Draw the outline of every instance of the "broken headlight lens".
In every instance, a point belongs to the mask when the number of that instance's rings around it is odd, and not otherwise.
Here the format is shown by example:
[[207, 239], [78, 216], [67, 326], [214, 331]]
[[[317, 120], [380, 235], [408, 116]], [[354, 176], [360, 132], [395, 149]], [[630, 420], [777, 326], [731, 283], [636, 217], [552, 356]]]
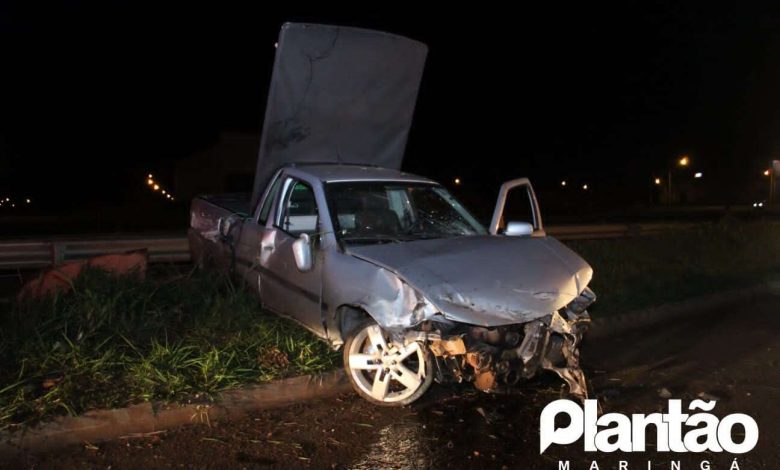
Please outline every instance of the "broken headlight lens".
[[575, 315], [578, 315], [585, 311], [596, 299], [596, 295], [590, 288], [586, 287], [585, 288], [578, 297], [571, 301], [566, 307], [566, 311]]

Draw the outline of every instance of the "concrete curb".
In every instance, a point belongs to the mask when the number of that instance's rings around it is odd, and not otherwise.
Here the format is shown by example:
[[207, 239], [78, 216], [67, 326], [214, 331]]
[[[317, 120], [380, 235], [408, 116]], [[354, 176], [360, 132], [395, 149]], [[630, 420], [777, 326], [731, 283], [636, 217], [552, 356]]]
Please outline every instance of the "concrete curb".
[[770, 282], [764, 284], [702, 296], [635, 311], [612, 317], [594, 319], [586, 339], [597, 339], [631, 330], [645, 327], [674, 318], [681, 318], [690, 317], [705, 313], [716, 307], [722, 307], [750, 300], [761, 295], [780, 293], [780, 282]]
[[237, 418], [254, 411], [279, 407], [318, 398], [326, 397], [350, 390], [350, 385], [342, 370], [314, 376], [301, 376], [280, 380], [265, 384], [223, 392], [216, 403], [205, 405], [171, 405], [156, 411], [151, 403], [143, 403], [125, 408], [91, 411], [79, 416], [65, 416], [29, 429], [8, 433], [0, 433], [0, 456], [8, 456], [27, 451], [47, 451], [73, 444], [101, 442], [125, 436], [130, 436], [158, 431], [189, 423], [208, 423], [212, 420], [224, 418]]
[[[205, 405], [170, 405], [156, 411], [150, 402], [117, 409], [91, 411], [79, 416], [65, 416], [32, 428], [12, 433], [0, 433], [0, 456], [12, 455], [31, 450], [44, 451], [86, 442], [95, 443], [122, 437], [154, 432], [190, 423], [206, 423], [217, 419], [242, 417], [253, 411], [284, 406], [313, 399], [326, 397], [350, 390], [350, 385], [342, 370], [315, 376], [299, 376], [250, 387], [222, 392], [217, 403]], [[780, 292], [780, 283], [776, 282], [742, 289], [714, 294], [637, 311], [614, 317], [594, 320], [587, 338], [599, 338], [665, 321], [673, 317], [678, 318], [704, 313], [710, 309], [748, 300], [764, 294]]]

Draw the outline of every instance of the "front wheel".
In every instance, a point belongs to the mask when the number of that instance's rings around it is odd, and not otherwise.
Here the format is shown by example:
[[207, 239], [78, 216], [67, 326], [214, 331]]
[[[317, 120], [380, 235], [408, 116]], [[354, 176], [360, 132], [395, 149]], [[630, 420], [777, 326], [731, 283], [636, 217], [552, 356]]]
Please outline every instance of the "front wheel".
[[360, 396], [373, 403], [384, 406], [402, 406], [413, 402], [425, 393], [431, 385], [433, 380], [431, 357], [425, 345], [418, 342], [412, 342], [406, 345], [393, 340], [372, 320], [366, 320], [348, 334], [344, 347], [343, 358], [347, 376], [353, 387]]

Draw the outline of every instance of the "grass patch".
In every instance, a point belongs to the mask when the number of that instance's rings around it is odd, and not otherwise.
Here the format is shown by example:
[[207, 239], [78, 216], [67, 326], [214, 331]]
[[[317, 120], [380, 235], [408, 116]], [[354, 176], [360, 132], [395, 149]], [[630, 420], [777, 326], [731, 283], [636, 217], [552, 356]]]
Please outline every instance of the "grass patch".
[[[222, 390], [294, 375], [319, 372], [337, 367], [340, 356], [295, 323], [262, 313], [254, 296], [245, 289], [237, 289], [227, 278], [214, 274], [193, 271], [187, 275], [150, 276], [150, 281], [133, 276], [113, 277], [101, 271], [87, 270], [75, 283], [72, 293], [42, 300], [1, 304], [0, 322], [0, 429], [48, 418], [59, 414], [77, 414], [89, 409], [118, 407], [141, 401], [197, 402], [211, 400]], [[600, 298], [592, 309], [595, 316], [607, 316], [703, 294], [780, 279], [780, 225], [726, 221], [713, 225], [703, 225], [693, 230], [649, 237], [569, 242], [570, 246], [592, 264], [595, 273], [592, 285]]]
[[200, 272], [158, 280], [142, 280], [135, 276], [114, 277], [98, 270], [88, 270], [75, 281], [73, 293], [35, 301], [5, 304], [0, 316], [0, 429], [60, 414], [77, 414], [89, 409], [125, 406], [136, 402], [156, 400], [184, 402], [210, 400], [221, 390], [293, 375], [312, 373], [332, 369], [340, 361], [327, 345], [293, 323], [261, 312], [256, 298], [245, 289], [237, 289], [223, 276]]
[[682, 232], [671, 232], [656, 236], [608, 240], [574, 241], [566, 243], [592, 265], [594, 276], [591, 286], [598, 295], [598, 300], [590, 310], [597, 316], [608, 316], [705, 294], [728, 290], [780, 279], [780, 224], [754, 222], [748, 223], [731, 219], [725, 219], [719, 223], [702, 225]]

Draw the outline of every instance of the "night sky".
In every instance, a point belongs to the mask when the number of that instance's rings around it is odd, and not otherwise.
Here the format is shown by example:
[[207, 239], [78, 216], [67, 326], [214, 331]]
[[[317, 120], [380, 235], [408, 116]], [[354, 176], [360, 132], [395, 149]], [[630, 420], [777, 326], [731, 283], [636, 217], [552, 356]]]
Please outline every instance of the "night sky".
[[252, 6], [210, 7], [182, 4], [177, 8], [130, 2], [64, 2], [49, 6], [18, 2], [0, 6], [1, 77], [0, 126], [0, 192], [33, 197], [61, 210], [86, 204], [127, 202], [128, 191], [150, 167], [164, 171], [176, 161], [212, 144], [222, 130], [260, 131], [276, 36], [283, 21], [323, 22], [381, 29], [424, 41], [430, 49], [404, 169], [445, 181], [459, 175], [470, 190], [484, 190], [509, 177], [530, 176], [537, 186], [551, 195], [562, 179], [590, 184], [595, 195], [624, 204], [648, 202], [653, 176], [662, 176], [677, 155], [690, 154], [695, 169], [704, 172], [709, 199], [716, 202], [746, 202], [746, 189], [761, 184], [759, 172], [780, 153], [780, 12], [759, 6], [715, 6], [716, 2], [703, 2], [697, 7], [655, 2], [619, 2], [609, 5], [569, 6], [556, 2], [545, 8], [522, 3], [514, 12], [473, 2], [466, 8], [422, 9], [416, 4], [386, 3], [371, 9], [292, 6], [275, 9], [261, 1]]

